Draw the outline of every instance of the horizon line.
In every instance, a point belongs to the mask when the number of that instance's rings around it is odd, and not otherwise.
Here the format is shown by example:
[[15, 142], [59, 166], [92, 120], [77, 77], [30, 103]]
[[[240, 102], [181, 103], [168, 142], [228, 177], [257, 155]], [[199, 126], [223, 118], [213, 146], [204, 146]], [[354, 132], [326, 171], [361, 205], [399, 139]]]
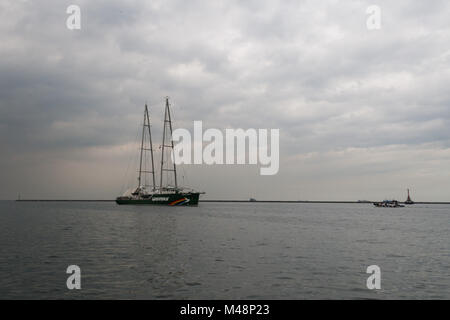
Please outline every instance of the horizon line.
[[[359, 204], [380, 202], [381, 201], [357, 200], [246, 200], [226, 199], [222, 200], [218, 199], [206, 199], [204, 200], [199, 200], [199, 202], [208, 202], [243, 203], [253, 203], [257, 202], [262, 203], [354, 203]], [[11, 199], [9, 200], [0, 200], [1, 201], [31, 202], [114, 202], [116, 199], [14, 199], [16, 200]], [[414, 204], [450, 204], [450, 201], [414, 201]], [[404, 203], [404, 201], [399, 201], [399, 203]]]

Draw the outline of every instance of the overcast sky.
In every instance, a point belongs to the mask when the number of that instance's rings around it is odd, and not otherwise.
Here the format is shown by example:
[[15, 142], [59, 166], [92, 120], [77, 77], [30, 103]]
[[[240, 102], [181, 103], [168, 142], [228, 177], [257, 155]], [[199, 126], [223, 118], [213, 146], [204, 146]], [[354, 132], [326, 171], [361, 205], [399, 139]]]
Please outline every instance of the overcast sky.
[[[79, 199], [110, 199], [120, 194], [128, 183], [137, 183], [131, 164], [137, 155], [137, 132], [142, 121], [143, 105], [147, 100], [153, 119], [154, 142], [160, 143], [164, 96], [171, 96], [176, 127], [191, 128], [194, 120], [202, 120], [204, 128], [280, 128], [280, 170], [276, 176], [260, 176], [258, 166], [183, 165], [185, 184], [207, 192], [204, 198], [219, 199], [343, 200], [396, 198], [404, 201], [408, 186], [415, 201], [450, 201], [450, 3], [446, 1], [199, 1], [134, 1], [130, 0], [50, 1], [0, 0], [0, 199], [32, 198]], [[81, 30], [68, 30], [66, 8], [73, 3], [81, 7]], [[381, 30], [368, 30], [366, 8], [373, 3], [381, 8]]]

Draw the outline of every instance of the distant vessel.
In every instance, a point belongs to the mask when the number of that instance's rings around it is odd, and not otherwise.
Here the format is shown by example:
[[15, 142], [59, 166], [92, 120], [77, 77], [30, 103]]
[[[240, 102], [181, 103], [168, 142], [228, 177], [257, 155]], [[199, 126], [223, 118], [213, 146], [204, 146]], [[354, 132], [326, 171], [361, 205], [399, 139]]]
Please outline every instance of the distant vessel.
[[407, 189], [407, 195], [408, 193], [407, 197], [407, 201], [406, 199], [405, 204], [412, 205], [410, 204], [414, 204], [415, 203], [411, 200], [410, 195], [410, 191], [411, 190]]
[[385, 200], [381, 202], [374, 202], [374, 206], [379, 207], [404, 207], [404, 205], [402, 205], [396, 200]]
[[250, 197], [249, 202], [255, 202], [258, 201], [254, 198], [251, 198]]
[[[169, 166], [168, 160], [165, 168], [165, 148], [171, 148], [173, 151], [172, 126], [170, 110], [168, 98], [166, 99], [164, 125], [163, 128], [163, 139], [161, 147], [161, 157], [160, 184], [156, 187], [155, 176], [155, 168], [153, 154], [153, 148], [150, 124], [150, 119], [147, 105], [145, 105], [143, 130], [140, 151], [140, 157], [138, 183], [137, 187], [116, 198], [116, 203], [120, 205], [167, 205], [171, 206], [188, 205], [197, 205], [199, 200], [199, 195], [205, 193], [178, 186], [177, 177], [176, 165], [173, 161], [173, 166]], [[148, 151], [150, 154], [151, 166], [147, 167], [148, 163], [145, 160], [144, 153], [146, 156]], [[147, 180], [145, 174], [150, 174], [152, 178], [150, 186], [146, 184]], [[169, 174], [173, 174], [173, 185], [169, 185]], [[164, 172], [166, 175], [165, 183], [163, 183]], [[148, 146], [144, 145], [148, 142]]]

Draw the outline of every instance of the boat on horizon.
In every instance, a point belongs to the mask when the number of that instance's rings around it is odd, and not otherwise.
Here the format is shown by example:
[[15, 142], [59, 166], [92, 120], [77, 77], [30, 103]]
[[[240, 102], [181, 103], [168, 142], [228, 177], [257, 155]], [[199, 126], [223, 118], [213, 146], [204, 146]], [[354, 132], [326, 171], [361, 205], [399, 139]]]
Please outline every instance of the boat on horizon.
[[[204, 193], [189, 188], [178, 186], [176, 166], [174, 160], [170, 166], [168, 156], [165, 160], [165, 151], [168, 148], [173, 150], [174, 146], [172, 136], [172, 123], [170, 111], [169, 99], [166, 96], [165, 112], [163, 130], [163, 138], [161, 148], [160, 182], [158, 187], [156, 184], [156, 180], [152, 139], [151, 132], [150, 119], [147, 104], [145, 104], [144, 115], [144, 120], [141, 140], [138, 185], [121, 196], [116, 198], [116, 203], [120, 205], [158, 205], [181, 206], [187, 206], [198, 205], [199, 199], [199, 195]], [[150, 167], [146, 159], [149, 152], [150, 154]], [[169, 182], [169, 175], [172, 175], [173, 180]], [[151, 175], [152, 180], [149, 180], [147, 175]]]
[[397, 200], [383, 200], [385, 201], [377, 202], [373, 202], [374, 206], [379, 207], [388, 207], [392, 208], [399, 207], [405, 207], [405, 206], [400, 204]]

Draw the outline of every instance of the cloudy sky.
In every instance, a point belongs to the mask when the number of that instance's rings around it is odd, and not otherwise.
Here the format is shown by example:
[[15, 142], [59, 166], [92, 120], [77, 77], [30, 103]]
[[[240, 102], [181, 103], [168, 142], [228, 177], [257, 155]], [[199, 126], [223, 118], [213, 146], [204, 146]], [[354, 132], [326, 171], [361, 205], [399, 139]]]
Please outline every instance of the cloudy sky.
[[[414, 201], [450, 201], [450, 3], [446, 1], [295, 1], [210, 1], [128, 0], [52, 1], [0, 0], [0, 199], [32, 198], [79, 199], [112, 199], [137, 179], [132, 165], [137, 153], [137, 133], [142, 120], [143, 105], [147, 101], [152, 112], [154, 140], [159, 143], [165, 96], [170, 96], [173, 106], [175, 127], [191, 128], [194, 120], [202, 120], [204, 128], [280, 128], [280, 170], [276, 176], [260, 176], [258, 166], [183, 165], [185, 184], [207, 192], [204, 198], [223, 199], [345, 200], [397, 198], [404, 200], [407, 186], [412, 189]], [[70, 30], [66, 27], [67, 7], [72, 4], [81, 7], [81, 30]], [[374, 4], [381, 8], [381, 30], [368, 30], [366, 8]]]

